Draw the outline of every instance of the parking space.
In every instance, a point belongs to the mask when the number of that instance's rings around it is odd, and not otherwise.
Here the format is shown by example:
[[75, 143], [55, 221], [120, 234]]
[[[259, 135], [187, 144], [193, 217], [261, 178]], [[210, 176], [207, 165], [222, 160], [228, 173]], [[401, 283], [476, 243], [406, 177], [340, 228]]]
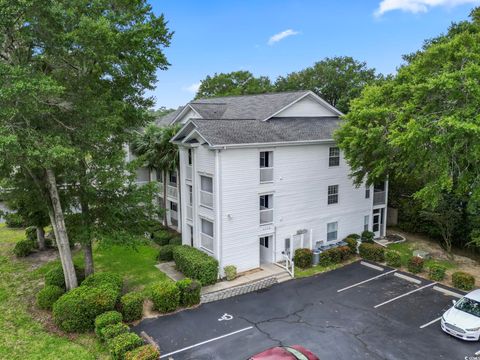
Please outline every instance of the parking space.
[[443, 333], [437, 320], [450, 305], [454, 297], [435, 290], [436, 284], [419, 278], [407, 280], [394, 269], [375, 269], [356, 262], [337, 270], [305, 279], [289, 281], [258, 292], [203, 305], [197, 308], [158, 318], [145, 320], [132, 330], [139, 332], [144, 331], [159, 344], [163, 358], [184, 359], [246, 359], [251, 355], [273, 346], [300, 344], [318, 354], [321, 359], [399, 359], [426, 358], [461, 359], [473, 355], [479, 348], [477, 343], [464, 342]]

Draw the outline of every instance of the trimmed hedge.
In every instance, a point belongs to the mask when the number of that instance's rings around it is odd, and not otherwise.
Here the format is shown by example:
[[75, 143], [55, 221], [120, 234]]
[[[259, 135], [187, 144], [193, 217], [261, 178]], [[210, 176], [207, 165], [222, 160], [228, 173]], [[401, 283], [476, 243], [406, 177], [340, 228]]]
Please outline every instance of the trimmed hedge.
[[357, 252], [358, 243], [357, 239], [349, 237], [347, 237], [344, 241], [346, 242], [348, 247], [349, 247], [351, 254], [356, 254]]
[[117, 336], [109, 341], [109, 350], [111, 355], [114, 360], [124, 360], [126, 353], [139, 347], [144, 344], [143, 340], [135, 333], [125, 333]]
[[186, 278], [175, 283], [179, 291], [180, 294], [179, 301], [180, 306], [189, 307], [200, 303], [200, 299], [201, 285], [198, 281]]
[[160, 355], [160, 353], [158, 349], [154, 346], [150, 344], [146, 345], [144, 345], [137, 348], [133, 350], [129, 351], [125, 354], [125, 360], [155, 360], [159, 359]]
[[167, 245], [161, 246], [158, 254], [157, 259], [159, 261], [172, 261], [173, 259], [173, 249], [179, 245], [168, 244]]
[[122, 334], [130, 332], [130, 328], [125, 324], [121, 322], [117, 323], [108, 325], [101, 329], [99, 333], [100, 333], [99, 336], [102, 341], [107, 342], [111, 339], [112, 339]]
[[94, 329], [94, 321], [97, 316], [107, 311], [114, 310], [119, 294], [110, 286], [103, 285], [97, 287], [81, 286], [76, 288], [61, 296], [53, 305], [53, 315], [55, 323], [63, 330], [67, 332], [86, 332]]
[[218, 261], [214, 258], [208, 255], [202, 251], [187, 245], [180, 246], [176, 246], [173, 251], [173, 256], [177, 269], [183, 273], [187, 277], [198, 280], [203, 286], [216, 283], [218, 276]]
[[350, 247], [346, 246], [341, 246], [333, 248], [323, 251], [320, 255], [319, 264], [322, 266], [326, 266], [334, 264], [337, 264], [350, 258], [352, 254]]
[[367, 260], [378, 262], [383, 262], [385, 258], [385, 248], [377, 244], [367, 243], [362, 243], [359, 247], [359, 253], [361, 257]]
[[429, 279], [430, 279], [434, 281], [442, 281], [445, 277], [446, 271], [446, 267], [442, 265], [438, 264], [432, 264], [429, 268]]
[[95, 332], [97, 336], [101, 337], [101, 332], [106, 326], [117, 324], [122, 322], [123, 318], [122, 314], [117, 311], [108, 311], [104, 313], [99, 315], [95, 318], [94, 327], [95, 325]]
[[373, 243], [373, 238], [374, 240], [375, 235], [373, 232], [366, 230], [361, 233], [361, 241], [365, 243]]
[[129, 322], [141, 319], [143, 314], [143, 310], [144, 296], [141, 292], [131, 292], [122, 296], [120, 301], [121, 305], [121, 310], [123, 314], [125, 321]]
[[152, 234], [152, 240], [157, 244], [161, 246], [164, 246], [169, 244], [171, 239], [173, 238], [173, 234], [171, 232], [162, 229], [162, 230], [157, 231]]
[[115, 290], [119, 297], [123, 287], [123, 281], [121, 276], [117, 274], [109, 272], [102, 272], [100, 273], [96, 273], [89, 276], [81, 283], [82, 286], [93, 287], [102, 287], [106, 286], [110, 287]]
[[[60, 287], [64, 289], [66, 288], [64, 275], [62, 266], [60, 263], [45, 274], [45, 285], [54, 285]], [[84, 276], [84, 270], [81, 266], [74, 265], [76, 275], [79, 283], [83, 282]]]
[[34, 244], [31, 240], [25, 239], [17, 242], [14, 247], [13, 252], [16, 257], [26, 257], [32, 253], [34, 249]]
[[174, 235], [169, 241], [169, 245], [182, 245], [182, 240], [180, 236], [178, 235]]
[[298, 267], [303, 269], [308, 268], [312, 266], [313, 256], [313, 251], [307, 248], [300, 248], [295, 250], [294, 256], [293, 258], [294, 264]]
[[46, 285], [43, 289], [38, 292], [36, 296], [36, 300], [37, 306], [41, 309], [51, 310], [54, 303], [65, 293], [64, 289], [54, 285]]
[[348, 237], [345, 238], [350, 238], [358, 241], [359, 239], [360, 241], [361, 237], [359, 234], [353, 233], [346, 236]]
[[224, 267], [224, 271], [227, 281], [231, 281], [235, 279], [237, 276], [237, 268], [233, 265], [228, 265]]
[[385, 252], [385, 256], [386, 264], [389, 266], [396, 267], [400, 267], [401, 265], [401, 257], [400, 253], [394, 250], [388, 250]]
[[176, 310], [179, 305], [180, 299], [180, 291], [177, 286], [173, 283], [169, 282], [160, 282], [151, 286], [150, 291], [150, 296], [154, 306], [154, 309], [164, 313], [169, 312]]
[[469, 291], [473, 289], [475, 284], [475, 277], [470, 274], [463, 272], [456, 272], [452, 274], [452, 280], [454, 287], [459, 288], [459, 289]]
[[415, 274], [422, 272], [424, 265], [424, 259], [420, 257], [416, 256], [412, 256], [408, 261], [407, 266], [408, 271], [409, 271]]

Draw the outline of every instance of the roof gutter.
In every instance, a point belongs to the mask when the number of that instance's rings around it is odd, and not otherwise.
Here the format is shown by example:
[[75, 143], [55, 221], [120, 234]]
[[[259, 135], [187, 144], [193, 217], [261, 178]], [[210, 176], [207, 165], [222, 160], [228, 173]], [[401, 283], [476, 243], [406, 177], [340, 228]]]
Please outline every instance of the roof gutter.
[[280, 142], [257, 143], [233, 144], [209, 145], [213, 149], [217, 149], [238, 148], [261, 147], [282, 146], [306, 145], [313, 144], [322, 144], [335, 143], [334, 139], [324, 139], [320, 140], [307, 140]]

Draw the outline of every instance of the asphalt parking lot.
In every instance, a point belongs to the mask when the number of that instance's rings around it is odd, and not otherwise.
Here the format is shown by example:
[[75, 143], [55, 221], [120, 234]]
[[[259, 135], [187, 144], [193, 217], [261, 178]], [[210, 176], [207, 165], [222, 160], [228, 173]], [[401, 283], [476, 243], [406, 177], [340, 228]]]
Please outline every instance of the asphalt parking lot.
[[242, 360], [271, 346], [300, 344], [317, 354], [322, 360], [335, 359], [462, 359], [473, 356], [480, 348], [480, 344], [462, 341], [446, 334], [441, 330], [439, 319], [455, 297], [435, 290], [436, 284], [417, 277], [422, 282], [416, 283], [399, 277], [394, 269], [375, 269], [357, 262], [336, 270], [308, 278], [288, 281], [257, 292], [202, 305], [196, 308], [157, 318], [144, 320], [132, 330], [138, 333], [144, 331], [158, 343], [163, 359], [217, 359]]

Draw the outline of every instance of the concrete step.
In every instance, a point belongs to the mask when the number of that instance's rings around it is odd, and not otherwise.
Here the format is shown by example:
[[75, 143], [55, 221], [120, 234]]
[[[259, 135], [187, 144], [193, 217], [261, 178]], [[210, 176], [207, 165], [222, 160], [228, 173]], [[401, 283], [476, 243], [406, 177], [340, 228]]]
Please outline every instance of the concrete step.
[[289, 273], [285, 271], [281, 273], [276, 275], [276, 276], [278, 283], [284, 282], [292, 279], [292, 278]]

